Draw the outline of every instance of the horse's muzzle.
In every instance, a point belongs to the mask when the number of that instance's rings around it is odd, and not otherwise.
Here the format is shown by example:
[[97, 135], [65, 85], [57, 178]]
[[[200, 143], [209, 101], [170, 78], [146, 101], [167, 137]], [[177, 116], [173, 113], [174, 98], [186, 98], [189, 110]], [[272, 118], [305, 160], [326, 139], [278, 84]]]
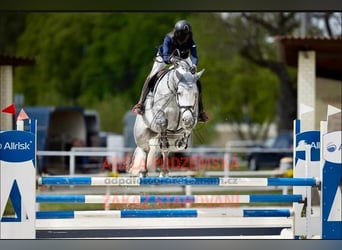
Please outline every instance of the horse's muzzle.
[[192, 113], [190, 109], [185, 110], [182, 114], [181, 120], [181, 124], [184, 129], [191, 129], [193, 127], [195, 119], [194, 118], [193, 111]]

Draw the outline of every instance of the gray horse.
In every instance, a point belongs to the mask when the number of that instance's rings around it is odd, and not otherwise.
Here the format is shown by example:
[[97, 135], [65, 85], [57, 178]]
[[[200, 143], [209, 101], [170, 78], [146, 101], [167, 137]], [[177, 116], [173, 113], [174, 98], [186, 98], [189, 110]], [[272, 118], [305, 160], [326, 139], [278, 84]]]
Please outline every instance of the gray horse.
[[135, 176], [147, 176], [148, 169], [157, 168], [157, 160], [162, 156], [163, 163], [161, 167], [160, 176], [166, 176], [168, 173], [168, 156], [169, 152], [174, 152], [186, 149], [189, 143], [189, 139], [193, 129], [197, 125], [198, 105], [198, 91], [196, 83], [203, 73], [204, 69], [199, 72], [193, 72], [194, 68], [190, 58], [185, 59], [180, 59], [173, 63], [169, 70], [157, 81], [153, 91], [147, 97], [145, 103], [145, 111], [143, 115], [137, 115], [134, 127], [134, 136], [137, 147], [134, 152], [130, 166], [129, 173]]

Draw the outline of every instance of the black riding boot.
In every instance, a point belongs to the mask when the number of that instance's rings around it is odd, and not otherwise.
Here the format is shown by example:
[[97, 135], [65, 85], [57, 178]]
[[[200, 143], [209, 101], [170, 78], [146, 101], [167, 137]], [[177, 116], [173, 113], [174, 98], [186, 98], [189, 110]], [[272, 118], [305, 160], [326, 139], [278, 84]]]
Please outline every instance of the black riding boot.
[[139, 102], [133, 106], [132, 111], [133, 112], [137, 114], [141, 114], [140, 115], [144, 114], [144, 103], [149, 91], [150, 91], [151, 88], [150, 83], [151, 77], [147, 77], [144, 83], [140, 97]]
[[198, 121], [201, 122], [206, 122], [210, 119], [209, 118], [205, 112], [204, 110], [202, 98], [202, 93], [201, 84], [199, 80], [196, 83], [199, 91], [199, 95], [198, 108]]

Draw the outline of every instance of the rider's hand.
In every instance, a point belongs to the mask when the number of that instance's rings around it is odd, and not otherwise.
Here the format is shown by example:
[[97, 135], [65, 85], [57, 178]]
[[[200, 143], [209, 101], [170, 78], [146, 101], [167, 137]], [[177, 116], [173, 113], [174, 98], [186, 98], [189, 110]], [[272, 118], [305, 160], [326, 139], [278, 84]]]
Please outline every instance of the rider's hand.
[[195, 65], [194, 65], [190, 68], [190, 72], [193, 74], [195, 74], [197, 70], [197, 66]]
[[173, 56], [172, 57], [171, 56], [169, 60], [171, 64], [175, 64], [178, 60]]

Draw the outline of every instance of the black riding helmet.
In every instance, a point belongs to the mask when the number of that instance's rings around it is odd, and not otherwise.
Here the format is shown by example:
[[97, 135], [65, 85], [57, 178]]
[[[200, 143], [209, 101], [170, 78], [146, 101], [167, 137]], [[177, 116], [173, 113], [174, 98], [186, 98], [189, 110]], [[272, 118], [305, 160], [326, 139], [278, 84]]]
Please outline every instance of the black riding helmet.
[[174, 38], [180, 43], [184, 43], [192, 34], [192, 29], [191, 25], [188, 21], [184, 20], [180, 20], [175, 24], [174, 31]]

